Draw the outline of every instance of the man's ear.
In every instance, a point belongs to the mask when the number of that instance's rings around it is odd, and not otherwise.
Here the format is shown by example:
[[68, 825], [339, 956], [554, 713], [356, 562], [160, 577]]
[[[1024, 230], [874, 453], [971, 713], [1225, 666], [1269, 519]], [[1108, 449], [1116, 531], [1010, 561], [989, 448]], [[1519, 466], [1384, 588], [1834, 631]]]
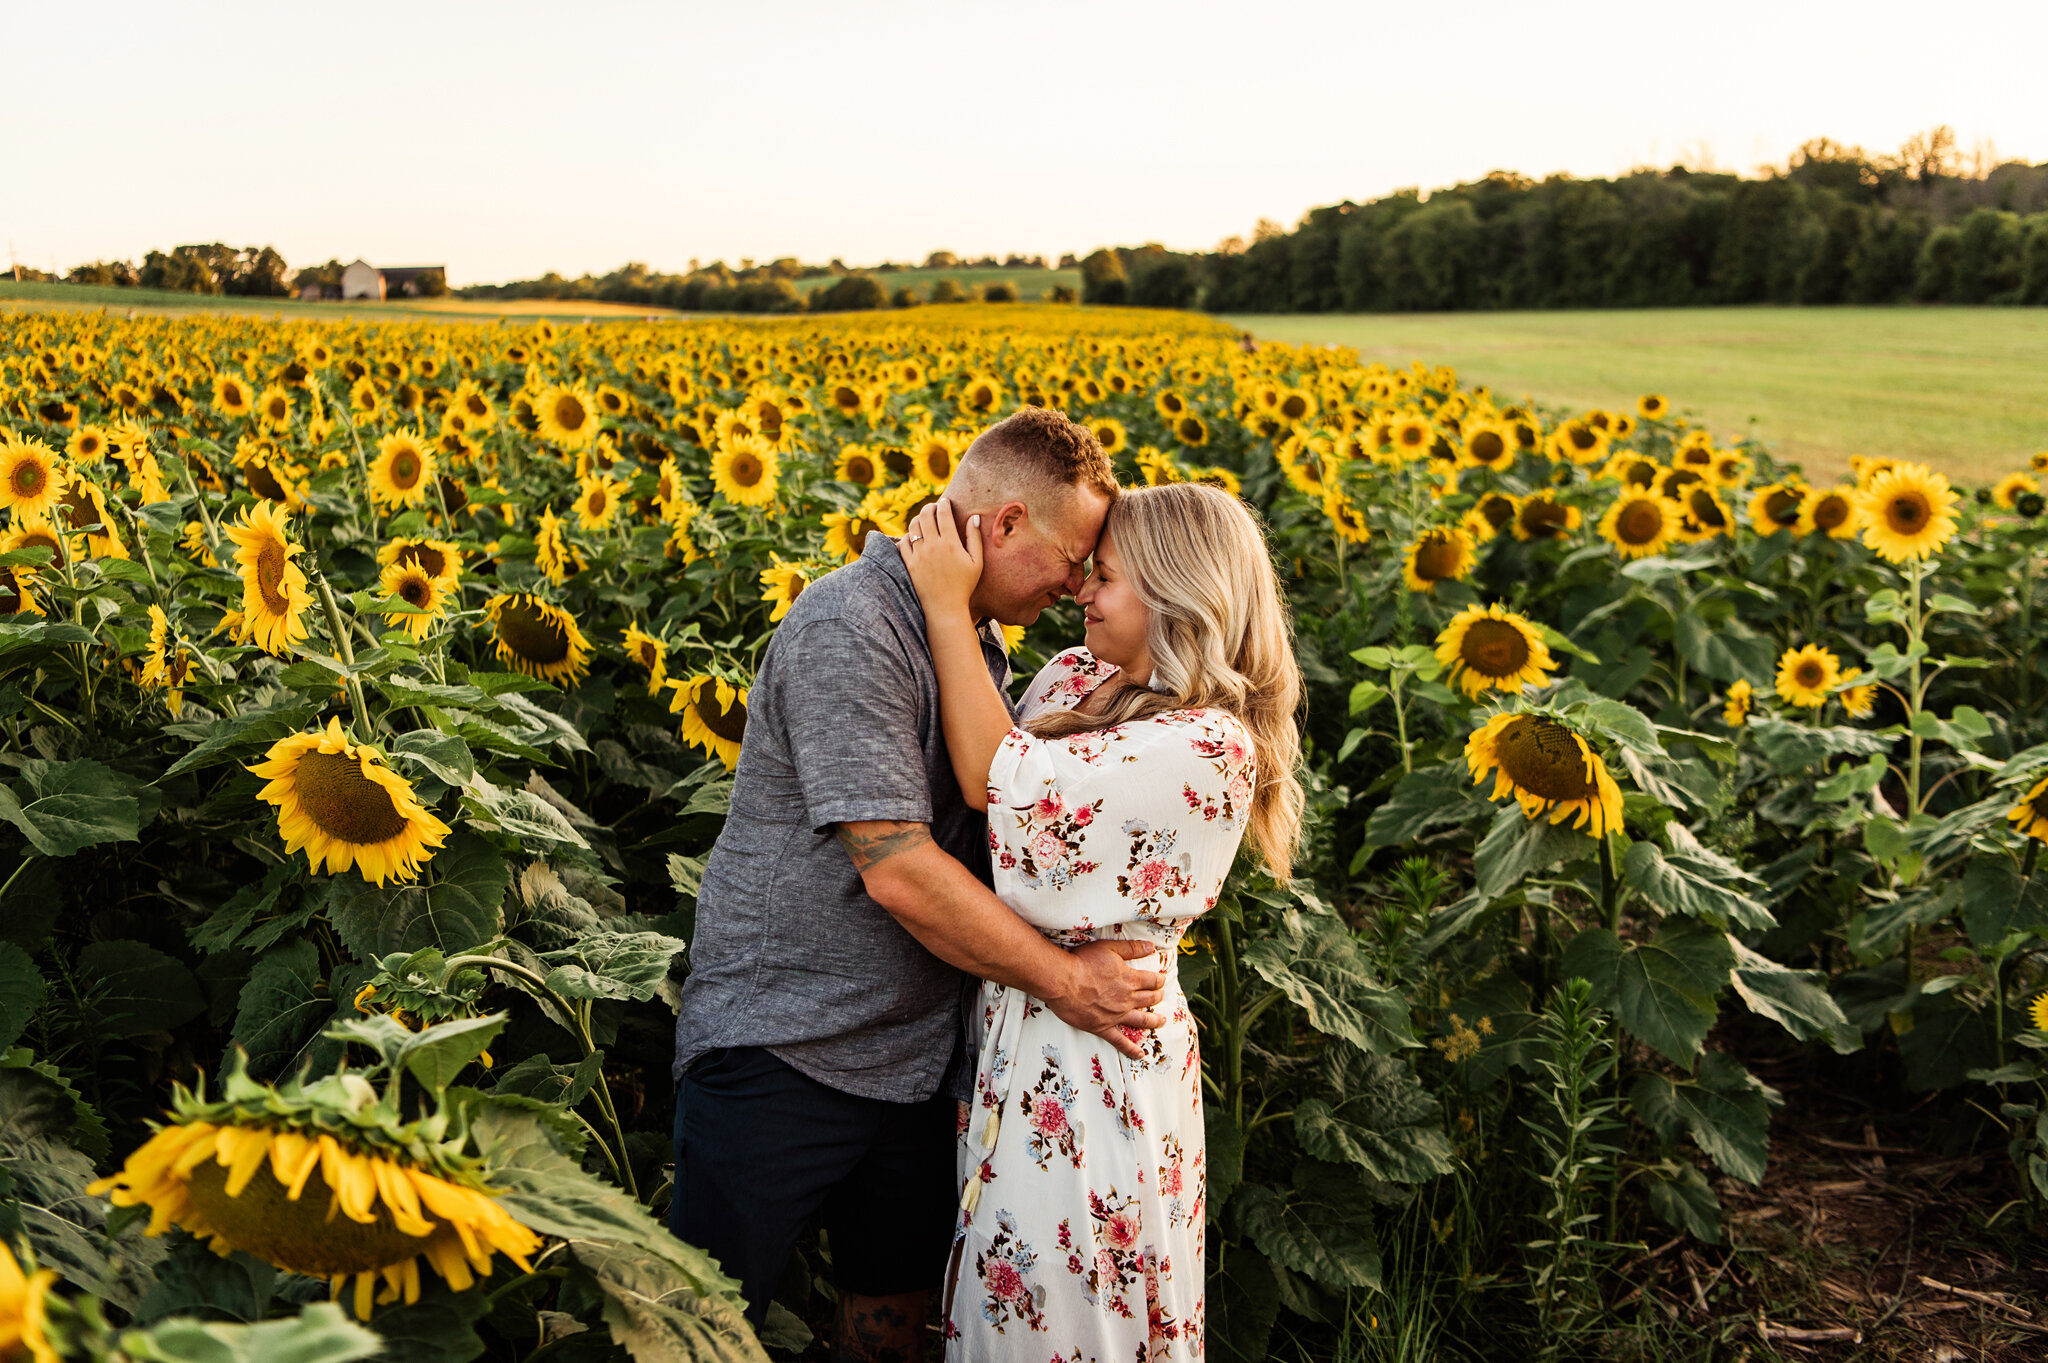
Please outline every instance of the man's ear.
[[1004, 504], [993, 513], [984, 517], [983, 524], [987, 527], [991, 545], [1001, 546], [1021, 531], [1028, 518], [1028, 513], [1024, 503], [1012, 501]]

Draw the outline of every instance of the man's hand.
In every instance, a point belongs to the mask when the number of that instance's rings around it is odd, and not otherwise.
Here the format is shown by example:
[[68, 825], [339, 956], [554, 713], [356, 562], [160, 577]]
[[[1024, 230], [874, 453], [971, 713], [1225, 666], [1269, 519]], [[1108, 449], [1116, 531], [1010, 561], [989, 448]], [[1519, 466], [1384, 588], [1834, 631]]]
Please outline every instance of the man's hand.
[[1060, 996], [1042, 995], [1055, 1015], [1080, 1030], [1097, 1034], [1130, 1058], [1140, 1058], [1143, 1049], [1127, 1029], [1154, 1030], [1165, 1024], [1165, 1017], [1153, 1011], [1164, 1000], [1166, 976], [1163, 972], [1137, 968], [1128, 962], [1157, 954], [1155, 943], [1105, 938], [1074, 949], [1069, 953], [1073, 966], [1070, 985]]

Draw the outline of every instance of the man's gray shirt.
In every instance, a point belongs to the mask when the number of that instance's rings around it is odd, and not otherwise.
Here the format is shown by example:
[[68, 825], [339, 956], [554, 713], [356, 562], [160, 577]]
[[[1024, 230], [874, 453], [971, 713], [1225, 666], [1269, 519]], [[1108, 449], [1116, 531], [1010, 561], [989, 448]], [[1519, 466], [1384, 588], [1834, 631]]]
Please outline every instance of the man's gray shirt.
[[[748, 721], [727, 820], [705, 868], [677, 1027], [675, 1077], [709, 1049], [764, 1046], [803, 1074], [848, 1093], [899, 1102], [929, 1099], [960, 1060], [962, 1005], [969, 978], [929, 952], [868, 895], [832, 825], [871, 820], [926, 822], [937, 844], [989, 882], [986, 817], [964, 804], [943, 739], [937, 681], [921, 608], [894, 540], [871, 533], [863, 557], [808, 586], [779, 625], [751, 686]], [[983, 649], [992, 677], [1007, 694], [1009, 665], [993, 625], [983, 628]]]

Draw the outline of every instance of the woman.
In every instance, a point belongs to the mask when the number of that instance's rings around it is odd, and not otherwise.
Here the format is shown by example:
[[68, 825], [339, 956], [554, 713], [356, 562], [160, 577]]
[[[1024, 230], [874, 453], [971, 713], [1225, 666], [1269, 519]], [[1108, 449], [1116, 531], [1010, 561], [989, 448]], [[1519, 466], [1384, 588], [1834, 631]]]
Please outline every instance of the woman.
[[1161, 1029], [1127, 1034], [1144, 1048], [1140, 1061], [1058, 1020], [1035, 999], [993, 983], [982, 984], [976, 1099], [962, 1119], [962, 1207], [946, 1292], [947, 1359], [1031, 1363], [1160, 1363], [1203, 1358], [1204, 1154], [1201, 1080], [1193, 1021], [1173, 968], [1191, 922], [1214, 905], [1246, 832], [1271, 873], [1286, 878], [1302, 815], [1295, 711], [1301, 690], [1286, 613], [1259, 526], [1240, 500], [1212, 487], [1185, 484], [1130, 490], [1112, 506], [1079, 601], [1086, 615], [1086, 646], [1059, 654], [1030, 684], [1016, 728], [984, 665], [967, 602], [980, 571], [981, 536], [971, 521], [964, 540], [943, 500], [918, 515], [901, 546], [922, 603], [940, 684], [943, 731], [963, 792], [989, 815], [995, 892], [1024, 919], [1066, 945], [1109, 936], [1157, 942], [1168, 974]]

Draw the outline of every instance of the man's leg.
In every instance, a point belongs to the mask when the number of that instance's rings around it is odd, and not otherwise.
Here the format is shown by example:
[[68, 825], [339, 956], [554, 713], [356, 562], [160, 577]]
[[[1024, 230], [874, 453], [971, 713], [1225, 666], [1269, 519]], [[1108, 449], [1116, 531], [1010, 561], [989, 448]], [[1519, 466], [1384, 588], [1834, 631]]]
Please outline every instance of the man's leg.
[[676, 1136], [677, 1166], [669, 1224], [678, 1237], [709, 1252], [742, 1286], [749, 1320], [760, 1326], [800, 1233], [833, 1188], [866, 1156], [875, 1124], [873, 1101], [838, 1092], [803, 1075], [763, 1049], [736, 1048], [707, 1054], [686, 1073], [678, 1092]]
[[889, 1104], [867, 1155], [824, 1201], [824, 1217], [840, 1299], [833, 1363], [916, 1363], [923, 1358], [931, 1295], [940, 1285], [953, 1236], [958, 1200], [954, 1169], [957, 1102], [943, 1093], [921, 1104]]

